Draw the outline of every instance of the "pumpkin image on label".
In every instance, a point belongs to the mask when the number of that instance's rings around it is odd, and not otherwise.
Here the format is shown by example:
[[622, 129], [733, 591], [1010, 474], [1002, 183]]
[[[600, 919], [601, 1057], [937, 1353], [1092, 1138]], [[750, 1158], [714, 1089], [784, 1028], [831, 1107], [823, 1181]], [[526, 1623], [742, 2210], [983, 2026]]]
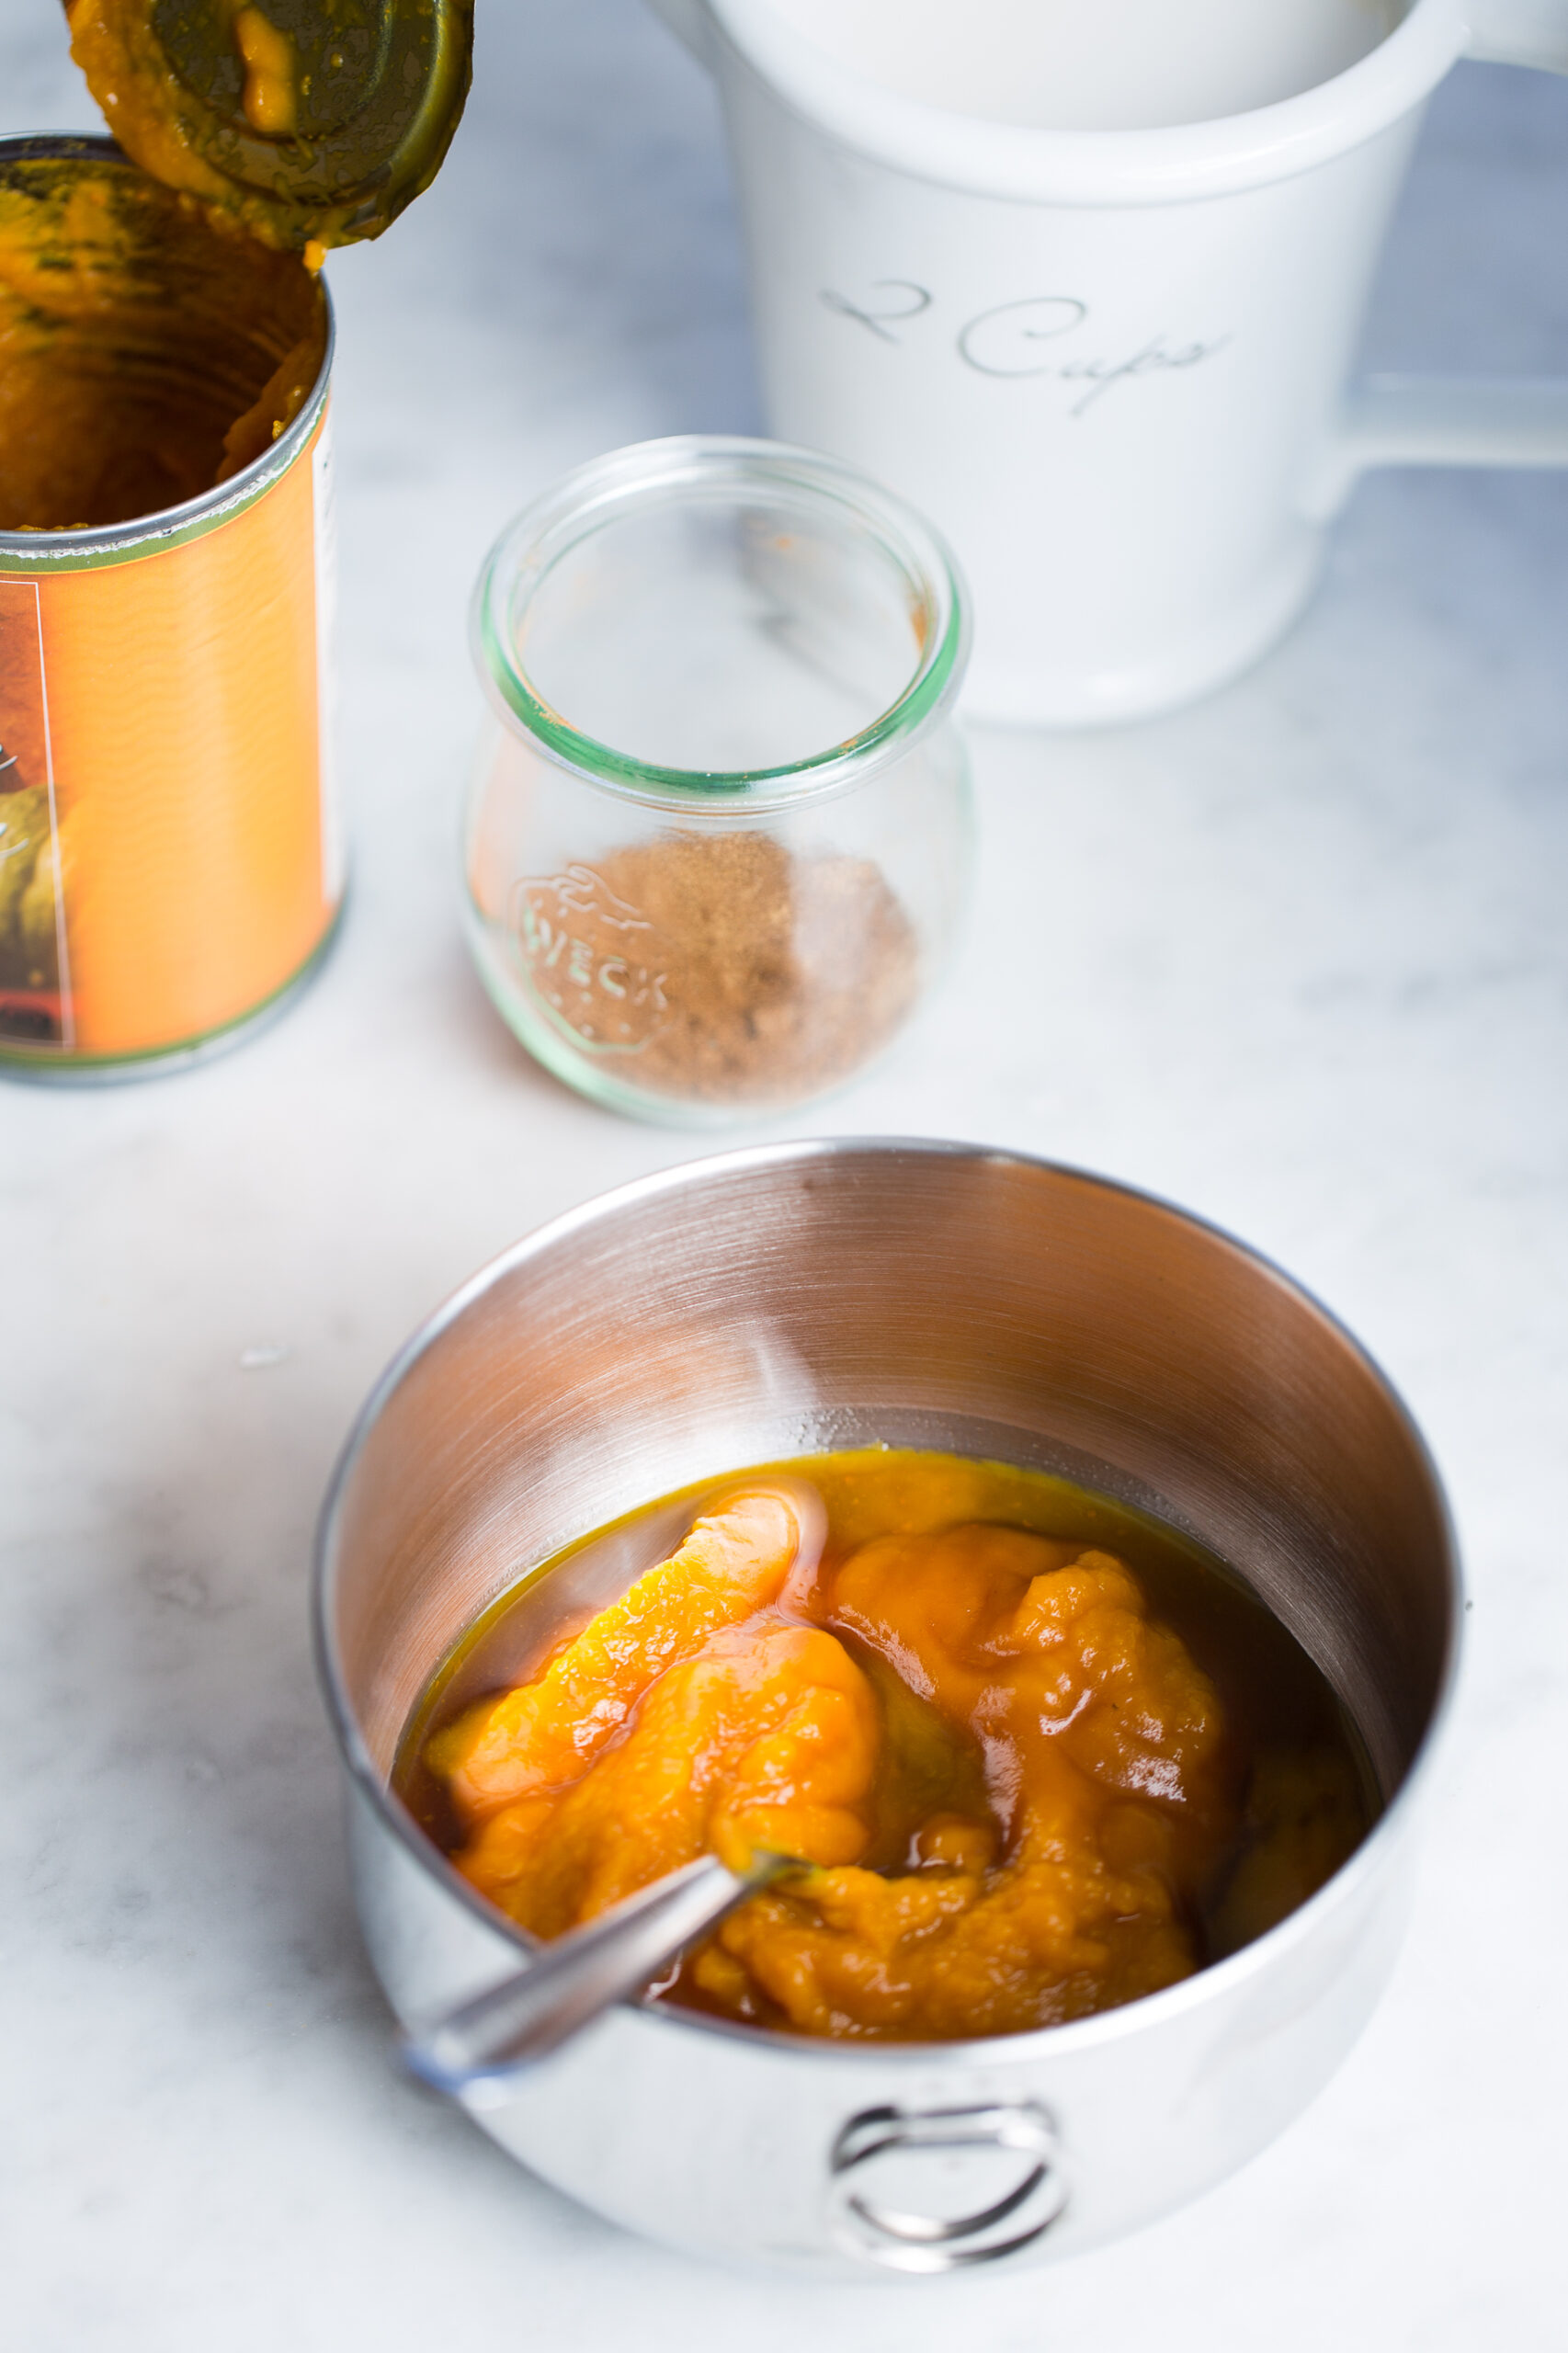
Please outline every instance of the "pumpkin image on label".
[[61, 836], [56, 824], [38, 585], [33, 582], [0, 580], [0, 1038], [48, 1049], [70, 1046], [73, 1031], [64, 949]]

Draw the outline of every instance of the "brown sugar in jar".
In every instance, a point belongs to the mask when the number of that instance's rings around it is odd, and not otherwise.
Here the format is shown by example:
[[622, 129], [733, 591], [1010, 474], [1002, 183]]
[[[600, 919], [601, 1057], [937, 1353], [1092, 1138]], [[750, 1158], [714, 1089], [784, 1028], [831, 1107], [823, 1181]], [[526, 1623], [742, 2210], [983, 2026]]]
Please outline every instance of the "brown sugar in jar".
[[471, 798], [466, 855], [470, 937], [483, 979], [509, 1026], [546, 1067], [602, 1104], [654, 1120], [709, 1127], [807, 1100], [853, 1076], [895, 1038], [945, 964], [967, 891], [971, 828], [967, 759], [949, 714], [967, 648], [961, 592], [938, 541], [903, 504], [835, 460], [763, 442], [693, 438], [643, 445], [584, 467], [522, 517], [494, 550], [475, 597], [474, 638], [481, 676], [501, 723], [486, 741]]
[[[534, 987], [554, 1013], [585, 1040], [637, 1042], [637, 1078], [652, 1091], [718, 1103], [763, 1102], [816, 1091], [848, 1075], [887, 1043], [911, 1007], [918, 983], [918, 949], [913, 926], [874, 861], [830, 852], [798, 857], [761, 829], [706, 835], [676, 829], [613, 850], [558, 882], [527, 883], [518, 926]], [[629, 940], [637, 942], [636, 983], [625, 957]]]

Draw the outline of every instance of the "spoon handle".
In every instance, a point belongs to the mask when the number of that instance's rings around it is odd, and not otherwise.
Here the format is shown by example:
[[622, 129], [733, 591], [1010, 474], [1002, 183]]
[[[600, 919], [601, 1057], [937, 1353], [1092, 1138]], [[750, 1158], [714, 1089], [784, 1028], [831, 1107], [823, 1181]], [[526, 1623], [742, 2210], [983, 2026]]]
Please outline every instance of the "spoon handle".
[[544, 1947], [528, 1967], [463, 2004], [403, 2044], [403, 2057], [410, 2071], [436, 2088], [454, 2096], [482, 2079], [510, 2075], [545, 2057], [612, 2006], [635, 1995], [685, 1948], [755, 1892], [796, 1865], [787, 1857], [758, 1854], [744, 1875], [733, 1873], [711, 1855], [671, 1873]]

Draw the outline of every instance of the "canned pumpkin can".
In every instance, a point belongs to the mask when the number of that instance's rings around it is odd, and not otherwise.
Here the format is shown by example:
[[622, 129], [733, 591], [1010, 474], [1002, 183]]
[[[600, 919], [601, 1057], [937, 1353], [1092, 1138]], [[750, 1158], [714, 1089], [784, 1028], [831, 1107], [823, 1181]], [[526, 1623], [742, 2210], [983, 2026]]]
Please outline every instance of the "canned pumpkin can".
[[123, 1074], [200, 1054], [280, 1006], [309, 975], [330, 940], [343, 895], [343, 858], [331, 763], [332, 484], [328, 411], [333, 322], [324, 287], [295, 254], [270, 250], [146, 175], [104, 139], [0, 140], [0, 1062], [44, 1075]]

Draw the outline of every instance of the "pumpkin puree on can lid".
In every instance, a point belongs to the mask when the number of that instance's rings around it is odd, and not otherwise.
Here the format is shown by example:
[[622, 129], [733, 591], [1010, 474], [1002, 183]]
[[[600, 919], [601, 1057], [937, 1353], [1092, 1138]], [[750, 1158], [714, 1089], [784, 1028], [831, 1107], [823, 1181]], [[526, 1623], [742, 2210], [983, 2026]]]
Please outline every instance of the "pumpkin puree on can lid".
[[[727, 2016], [828, 2036], [940, 2040], [1028, 2030], [1133, 1999], [1185, 1978], [1209, 1958], [1198, 1913], [1236, 1852], [1247, 1805], [1246, 1773], [1216, 1690], [1177, 1633], [1153, 1615], [1140, 1577], [1107, 1550], [975, 1521], [879, 1535], [824, 1560], [792, 1483], [735, 1492], [699, 1517], [681, 1548], [563, 1644], [533, 1681], [471, 1707], [425, 1743], [424, 1765], [448, 1790], [461, 1834], [452, 1859], [470, 1881], [533, 1934], [553, 1937], [709, 1849], [740, 1869], [757, 1847], [798, 1857], [806, 1868], [744, 1903], [682, 1967], [675, 1996]], [[1278, 1918], [1338, 1867], [1362, 1826], [1352, 1791], [1321, 1757], [1276, 1760], [1272, 1830], [1236, 1877], [1214, 1941], [1229, 1949]]]
[[473, 0], [184, 0], [177, 9], [156, 0], [65, 0], [73, 56], [122, 148], [148, 173], [267, 244], [299, 252], [316, 269], [330, 248], [379, 235], [435, 178], [460, 117], [471, 80]]
[[290, 40], [255, 6], [240, 8], [233, 20], [233, 39], [246, 71], [241, 104], [251, 129], [265, 136], [285, 138], [296, 131], [299, 110], [298, 64]]
[[[148, 173], [166, 187], [192, 195], [214, 213], [267, 243], [279, 243], [273, 208], [250, 201], [196, 149], [185, 125], [190, 94], [183, 89], [159, 41], [149, 0], [66, 0], [72, 54], [116, 138]], [[258, 135], [287, 138], [296, 126], [299, 97], [296, 63], [289, 36], [273, 26], [258, 6], [247, 6], [235, 11], [230, 31], [244, 77], [241, 100], [244, 119]], [[328, 241], [316, 236], [309, 258], [318, 267]]]

